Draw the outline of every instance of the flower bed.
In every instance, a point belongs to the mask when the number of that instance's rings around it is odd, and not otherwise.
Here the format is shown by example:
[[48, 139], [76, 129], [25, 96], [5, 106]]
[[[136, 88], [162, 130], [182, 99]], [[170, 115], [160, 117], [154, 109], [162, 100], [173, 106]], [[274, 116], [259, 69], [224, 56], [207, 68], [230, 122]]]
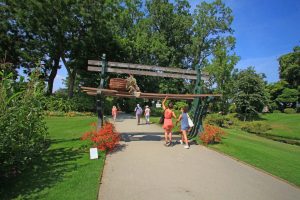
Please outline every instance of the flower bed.
[[93, 128], [94, 129], [90, 131], [85, 133], [81, 138], [83, 140], [90, 140], [92, 143], [93, 147], [97, 147], [99, 150], [104, 151], [111, 151], [118, 145], [119, 145], [120, 138], [120, 134], [118, 132], [117, 133], [113, 124], [108, 122], [105, 122], [105, 123], [101, 129], [97, 132], [96, 127], [96, 123], [92, 123], [91, 125]]
[[223, 130], [216, 126], [211, 125], [207, 124], [204, 127], [204, 131], [201, 135], [200, 138], [205, 145], [209, 144], [218, 143], [220, 142], [222, 137], [225, 133]]

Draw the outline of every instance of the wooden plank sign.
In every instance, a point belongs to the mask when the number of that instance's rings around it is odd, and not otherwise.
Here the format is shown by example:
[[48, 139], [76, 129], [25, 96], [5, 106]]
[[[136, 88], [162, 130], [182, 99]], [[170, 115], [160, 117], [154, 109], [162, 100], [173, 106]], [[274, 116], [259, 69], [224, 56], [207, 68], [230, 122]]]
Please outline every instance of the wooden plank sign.
[[[194, 70], [187, 69], [183, 69], [172, 67], [164, 67], [148, 65], [133, 64], [129, 63], [112, 62], [108, 62], [107, 72], [113, 73], [128, 74], [140, 75], [153, 76], [161, 77], [174, 78], [185, 79], [196, 80], [197, 78], [197, 72]], [[102, 70], [102, 62], [101, 62], [97, 60], [88, 60], [88, 71], [101, 72]], [[208, 75], [207, 73], [202, 73], [201, 78], [203, 80], [207, 80], [209, 76]]]

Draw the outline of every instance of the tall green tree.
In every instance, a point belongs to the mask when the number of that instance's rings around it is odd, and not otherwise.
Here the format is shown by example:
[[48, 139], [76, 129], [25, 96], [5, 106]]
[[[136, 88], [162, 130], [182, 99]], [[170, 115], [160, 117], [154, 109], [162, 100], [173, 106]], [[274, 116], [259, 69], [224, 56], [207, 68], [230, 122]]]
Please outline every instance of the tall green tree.
[[284, 89], [287, 88], [288, 88], [289, 83], [284, 80], [281, 80], [275, 83], [272, 83], [267, 85], [266, 89], [268, 93], [270, 98], [270, 102], [271, 110], [277, 110], [279, 109], [283, 110], [285, 108], [283, 104], [279, 101], [277, 100], [278, 96], [282, 95]]
[[221, 100], [222, 101], [218, 102], [220, 109], [223, 113], [227, 113], [229, 109], [230, 103], [229, 101], [233, 98], [233, 89], [234, 81], [233, 76], [234, 72], [234, 68], [239, 59], [239, 58], [233, 51], [235, 43], [235, 39], [233, 37], [229, 37], [221, 41], [217, 42], [212, 54], [213, 56], [212, 61], [211, 59], [211, 64], [207, 66], [204, 70], [208, 72], [212, 79], [212, 84], [216, 84], [216, 88], [215, 92], [222, 94]]
[[300, 84], [300, 46], [296, 46], [293, 50], [293, 52], [283, 55], [279, 58], [279, 66], [280, 64], [279, 70], [280, 79], [285, 80], [291, 85], [292, 88], [298, 89], [297, 88]]
[[198, 5], [197, 5], [193, 15], [192, 38], [192, 43], [190, 47], [190, 54], [189, 60], [193, 68], [197, 65], [203, 66], [206, 62], [209, 56], [211, 56], [217, 43], [223, 38], [227, 37], [233, 33], [231, 26], [233, 19], [232, 10], [228, 7], [220, 0], [216, 0], [210, 3], [202, 2]]
[[291, 107], [295, 107], [296, 104], [298, 100], [299, 96], [299, 94], [298, 90], [289, 88], [284, 88], [282, 92], [276, 99], [276, 101], [282, 104], [284, 108]]
[[258, 116], [258, 113], [260, 113], [265, 105], [266, 105], [268, 101], [267, 94], [265, 88], [265, 83], [263, 79], [263, 75], [256, 73], [253, 67], [249, 67], [248, 69], [242, 70], [237, 74], [236, 78], [234, 92], [235, 90], [234, 97], [234, 103], [236, 104], [237, 112], [243, 120], [250, 120]]

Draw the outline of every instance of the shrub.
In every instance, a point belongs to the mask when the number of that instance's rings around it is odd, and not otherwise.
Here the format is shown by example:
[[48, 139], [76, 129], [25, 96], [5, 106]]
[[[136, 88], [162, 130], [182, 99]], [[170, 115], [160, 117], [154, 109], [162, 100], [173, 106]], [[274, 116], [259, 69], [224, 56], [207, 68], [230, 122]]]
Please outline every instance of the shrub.
[[175, 101], [174, 108], [175, 110], [179, 110], [184, 107], [188, 106], [188, 104], [184, 101], [177, 101], [176, 103]]
[[228, 128], [233, 125], [237, 122], [237, 118], [236, 120], [233, 116], [226, 115], [214, 114], [210, 114], [209, 116], [208, 114], [205, 120], [205, 123], [212, 125], [216, 125], [220, 127]]
[[44, 110], [49, 111], [69, 112], [73, 111], [82, 112], [86, 112], [86, 111], [90, 112], [95, 110], [95, 99], [92, 97], [85, 94], [80, 93], [76, 93], [72, 98], [67, 98], [69, 97], [62, 95], [64, 94], [55, 94], [51, 96], [44, 97]]
[[204, 126], [204, 130], [203, 132], [200, 136], [200, 138], [205, 145], [210, 144], [222, 142], [221, 141], [222, 136], [226, 133], [220, 128], [212, 125], [207, 124]]
[[260, 134], [267, 132], [269, 130], [271, 130], [271, 126], [269, 124], [261, 122], [248, 122], [246, 123], [241, 126], [241, 130], [251, 133]]
[[120, 136], [118, 132], [117, 133], [113, 124], [108, 122], [105, 122], [105, 123], [101, 129], [97, 132], [95, 123], [90, 124], [93, 128], [94, 129], [90, 131], [85, 133], [82, 137], [81, 139], [84, 140], [90, 140], [93, 144], [93, 146], [98, 148], [99, 150], [104, 151], [111, 151], [118, 145], [120, 140]]
[[281, 113], [281, 111], [279, 110], [273, 110], [273, 113]]
[[232, 113], [236, 113], [236, 103], [235, 105], [234, 103], [230, 105], [229, 108], [229, 112]]
[[[32, 161], [40, 157], [43, 152], [47, 149], [48, 145], [46, 141], [47, 131], [46, 125], [44, 121], [42, 103], [41, 105], [42, 97], [43, 83], [39, 82], [38, 78], [39, 74], [38, 72], [33, 72], [28, 83], [23, 82], [22, 80], [18, 83], [11, 79], [12, 75], [7, 76], [2, 72], [0, 70], [0, 110], [1, 108], [0, 117], [0, 177], [3, 176], [7, 177], [14, 176], [26, 169]], [[22, 88], [18, 86], [23, 85]], [[17, 87], [18, 93], [16, 90]]]
[[163, 113], [163, 109], [161, 108], [151, 108], [151, 116], [155, 116], [158, 117], [162, 116]]
[[292, 114], [296, 113], [296, 110], [292, 108], [286, 108], [285, 110], [284, 108], [284, 113], [288, 114]]

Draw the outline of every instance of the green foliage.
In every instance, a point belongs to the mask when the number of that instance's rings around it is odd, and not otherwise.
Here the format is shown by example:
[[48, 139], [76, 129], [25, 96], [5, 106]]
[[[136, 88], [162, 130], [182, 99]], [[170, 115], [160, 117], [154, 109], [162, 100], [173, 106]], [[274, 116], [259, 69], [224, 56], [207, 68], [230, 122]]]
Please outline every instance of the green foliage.
[[281, 94], [275, 99], [279, 102], [283, 102], [282, 103], [287, 106], [291, 106], [295, 105], [298, 99], [299, 94], [298, 90], [294, 89], [286, 88], [284, 90], [283, 88], [282, 94]]
[[291, 87], [296, 89], [300, 84], [300, 47], [298, 46], [296, 47], [295, 47], [293, 52], [283, 55], [279, 58], [279, 66], [280, 64], [279, 70], [280, 74], [279, 74], [281, 79], [286, 80], [289, 84]]
[[237, 110], [236, 104], [230, 104], [229, 108], [229, 112], [232, 113], [236, 113], [236, 108]]
[[267, 98], [267, 94], [265, 90], [265, 84], [262, 75], [256, 73], [253, 68], [250, 67], [245, 70], [240, 71], [237, 75], [235, 84], [235, 88], [234, 101], [237, 107], [236, 111], [240, 116], [244, 120], [250, 120], [258, 116], [258, 113], [262, 111], [263, 107], [267, 104], [268, 100]]
[[226, 128], [230, 128], [232, 126], [237, 124], [238, 122], [238, 120], [232, 115], [227, 115], [213, 114], [209, 114], [205, 119], [205, 121], [203, 121], [207, 124], [214, 125], [216, 125], [220, 127]]
[[270, 130], [272, 129], [270, 125], [267, 123], [262, 122], [258, 122], [254, 121], [255, 122], [250, 122], [244, 123], [241, 127], [242, 130], [250, 133], [261, 134], [265, 133]]
[[284, 108], [284, 113], [288, 114], [292, 114], [296, 113], [296, 110], [292, 108], [286, 108], [285, 110]]
[[151, 116], [157, 117], [161, 117], [163, 113], [163, 109], [161, 108], [151, 108]]
[[188, 107], [188, 103], [187, 105], [186, 101], [176, 101], [174, 105], [174, 109], [179, 110], [184, 107]]
[[[33, 72], [28, 83], [16, 83], [11, 79], [12, 74], [7, 75], [2, 70], [0, 73], [0, 107], [1, 111], [0, 116], [0, 172], [1, 176], [14, 176], [26, 169], [32, 161], [40, 157], [41, 154], [46, 150], [47, 146], [46, 137], [47, 133], [47, 129], [44, 121], [42, 105], [42, 90], [41, 85], [38, 79], [39, 73], [36, 71]], [[18, 88], [17, 85], [25, 85], [25, 87]], [[16, 91], [17, 88], [20, 92]]]
[[229, 99], [232, 99], [233, 95], [233, 89], [234, 81], [233, 77], [234, 73], [234, 68], [239, 59], [240, 58], [231, 52], [235, 44], [235, 39], [231, 36], [227, 38], [218, 42], [214, 48], [213, 53], [214, 58], [212, 59], [211, 64], [204, 68], [205, 71], [209, 72], [211, 79], [211, 85], [216, 84], [216, 88], [215, 92], [222, 94], [221, 100], [216, 102], [219, 104], [220, 109], [223, 113], [227, 114], [230, 106]]
[[59, 95], [45, 96], [44, 99], [44, 110], [54, 112], [68, 112], [72, 111], [85, 112], [90, 112], [95, 110], [95, 98], [82, 93], [76, 93], [71, 99], [64, 95]]
[[281, 113], [281, 111], [279, 110], [273, 110], [273, 113]]

